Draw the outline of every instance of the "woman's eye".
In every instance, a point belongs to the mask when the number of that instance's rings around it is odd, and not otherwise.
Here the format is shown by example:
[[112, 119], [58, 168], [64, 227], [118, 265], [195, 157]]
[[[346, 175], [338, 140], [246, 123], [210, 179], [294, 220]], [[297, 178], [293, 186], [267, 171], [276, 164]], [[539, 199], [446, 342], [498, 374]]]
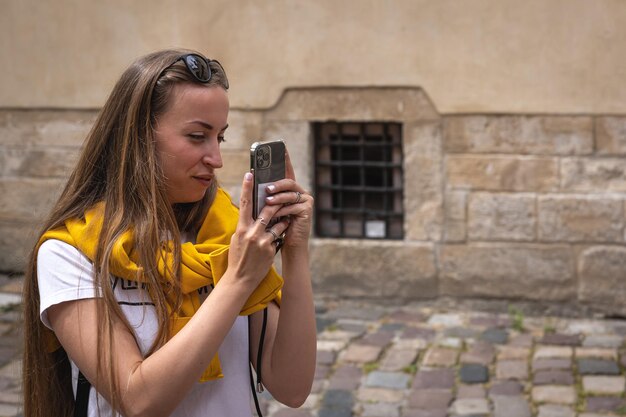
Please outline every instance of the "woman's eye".
[[192, 139], [197, 141], [204, 140], [205, 136], [204, 134], [189, 134], [188, 136]]
[[218, 138], [218, 142], [221, 143], [225, 142], [226, 140], [224, 136], [219, 136]]

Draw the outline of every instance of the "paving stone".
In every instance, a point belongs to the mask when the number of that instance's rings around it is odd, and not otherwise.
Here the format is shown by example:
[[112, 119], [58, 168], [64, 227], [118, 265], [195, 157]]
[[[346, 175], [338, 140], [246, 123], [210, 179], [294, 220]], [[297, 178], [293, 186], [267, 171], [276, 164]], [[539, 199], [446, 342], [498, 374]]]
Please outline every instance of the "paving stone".
[[586, 404], [585, 411], [598, 412], [617, 411], [624, 407], [626, 401], [619, 397], [602, 397], [588, 396], [586, 399]]
[[489, 413], [490, 409], [488, 400], [484, 398], [470, 398], [468, 399], [459, 399], [455, 400], [450, 408], [450, 412], [454, 415], [462, 416], [477, 415], [484, 415]]
[[626, 383], [626, 378], [622, 376], [585, 376], [582, 378], [583, 388], [586, 393], [603, 394], [620, 394], [624, 391]]
[[505, 344], [508, 338], [508, 334], [506, 330], [499, 328], [490, 328], [481, 333], [481, 338], [485, 341], [495, 344]]
[[379, 369], [387, 371], [400, 371], [410, 365], [414, 363], [417, 357], [418, 353], [417, 349], [400, 349], [395, 347], [390, 349], [386, 352], [385, 356], [381, 362]]
[[506, 345], [502, 345], [497, 347], [497, 360], [528, 360], [530, 353], [530, 348]]
[[444, 336], [449, 337], [465, 339], [473, 339], [479, 337], [480, 333], [478, 330], [472, 328], [462, 327], [454, 327], [447, 329], [443, 332]]
[[399, 405], [395, 404], [383, 403], [375, 403], [373, 404], [367, 403], [363, 404], [363, 408], [360, 415], [360, 416], [365, 417], [399, 417], [400, 415]]
[[383, 309], [374, 305], [369, 305], [366, 307], [351, 306], [347, 305], [343, 305], [331, 310], [326, 313], [327, 317], [339, 319], [352, 319], [370, 321], [378, 321], [385, 313]]
[[329, 408], [344, 408], [351, 409], [354, 402], [353, 397], [351, 392], [346, 390], [328, 390], [324, 395], [322, 402], [322, 406]]
[[347, 346], [348, 342], [344, 340], [345, 341], [333, 340], [317, 340], [317, 350], [323, 350], [337, 352], [343, 350]]
[[577, 359], [578, 367], [578, 372], [582, 375], [620, 375], [620, 370], [617, 362], [610, 360], [598, 359], [594, 359]]
[[322, 332], [330, 326], [335, 323], [335, 320], [333, 319], [318, 317], [316, 317], [316, 324], [317, 332], [320, 333]]
[[518, 335], [510, 336], [509, 345], [523, 347], [532, 347], [533, 341], [533, 336], [530, 334], [520, 334]]
[[434, 314], [429, 318], [428, 323], [429, 326], [442, 328], [449, 327], [458, 327], [463, 326], [463, 316], [460, 314], [452, 313], [450, 314]]
[[447, 409], [453, 397], [451, 389], [422, 389], [411, 391], [408, 398], [408, 408], [424, 410], [436, 410]]
[[346, 365], [341, 365], [330, 378], [328, 388], [336, 390], [348, 390], [348, 391], [356, 389], [359, 386], [362, 375], [362, 370], [356, 366]]
[[438, 369], [434, 370], [422, 370], [418, 371], [413, 381], [412, 388], [415, 389], [450, 389], [454, 387], [455, 375], [453, 369]]
[[528, 401], [522, 396], [497, 396], [493, 397], [494, 411], [494, 417], [531, 417], [531, 410]]
[[446, 409], [434, 410], [405, 409], [402, 413], [402, 417], [447, 417], [447, 407]]
[[318, 364], [329, 365], [333, 364], [335, 362], [336, 358], [336, 353], [332, 351], [330, 351], [318, 350], [317, 353], [316, 360]]
[[382, 352], [382, 348], [378, 346], [361, 345], [357, 344], [351, 344], [346, 350], [341, 358], [343, 361], [348, 362], [360, 363], [362, 364], [376, 361]]
[[566, 386], [559, 386], [547, 385], [545, 386], [536, 386], [532, 388], [531, 395], [533, 401], [546, 403], [557, 404], [572, 405], [576, 403], [577, 397], [574, 387]]
[[546, 405], [540, 405], [538, 408], [538, 412], [537, 417], [575, 417], [576, 415], [575, 411], [569, 407], [557, 405], [548, 404]]
[[371, 333], [367, 334], [360, 339], [359, 338], [358, 344], [363, 345], [374, 346], [383, 348], [391, 342], [394, 337], [394, 333], [387, 331], [377, 331], [379, 332]]
[[437, 342], [437, 345], [440, 347], [450, 348], [454, 349], [459, 350], [463, 347], [464, 340], [459, 338], [457, 338], [447, 337], [442, 339]]
[[318, 412], [318, 417], [352, 417], [353, 413], [351, 409], [343, 408], [333, 408], [322, 406]]
[[485, 388], [481, 385], [476, 384], [466, 385], [462, 384], [458, 386], [457, 391], [456, 398], [460, 399], [469, 398], [486, 398], [486, 393]]
[[13, 404], [0, 404], [0, 416], [16, 416], [20, 415], [21, 406], [20, 406]]
[[581, 345], [582, 336], [578, 334], [547, 333], [543, 336], [539, 342], [543, 345], [551, 345], [572, 346], [572, 347]]
[[408, 326], [402, 331], [401, 338], [408, 339], [418, 338], [427, 341], [431, 341], [436, 337], [436, 332], [434, 329], [419, 327]]
[[605, 334], [610, 332], [610, 328], [606, 322], [601, 321], [597, 320], [592, 320], [585, 319], [581, 320], [570, 320], [567, 325], [566, 333], [573, 334]]
[[523, 386], [517, 381], [510, 380], [508, 381], [494, 381], [489, 391], [489, 397], [502, 396], [517, 396], [523, 394]]
[[496, 379], [513, 379], [524, 380], [528, 379], [528, 362], [520, 360], [508, 360], [504, 361], [498, 361], [496, 365]]
[[484, 365], [476, 364], [466, 364], [461, 366], [459, 373], [461, 382], [466, 383], [486, 383], [489, 379], [489, 374], [488, 369]]
[[392, 372], [374, 371], [368, 375], [366, 380], [365, 385], [369, 387], [375, 387], [395, 389], [406, 389], [412, 377], [404, 373], [396, 372]]
[[406, 324], [402, 323], [383, 323], [380, 327], [381, 332], [382, 331], [386, 331], [395, 333], [402, 330], [406, 328]]
[[547, 346], [541, 345], [536, 347], [533, 357], [533, 360], [542, 359], [568, 359], [572, 358], [573, 354], [573, 348], [565, 346]]
[[462, 353], [460, 358], [460, 362], [464, 364], [468, 364], [472, 363], [484, 365], [486, 366], [492, 363], [495, 355], [495, 350], [492, 344], [482, 341], [478, 341], [472, 345], [471, 345], [467, 352]]
[[602, 359], [617, 360], [618, 356], [618, 352], [617, 349], [609, 348], [598, 348], [584, 347], [576, 348], [575, 353], [576, 358], [595, 358]]
[[327, 329], [318, 335], [318, 340], [331, 340], [349, 342], [358, 335], [354, 332], [352, 332], [333, 328], [332, 330]]
[[583, 347], [613, 348], [619, 348], [622, 344], [625, 339], [621, 336], [609, 334], [605, 335], [591, 335], [587, 336], [583, 342]]
[[301, 409], [284, 408], [279, 410], [276, 413], [272, 414], [272, 417], [311, 417], [312, 415], [311, 411], [306, 409], [301, 408]]
[[571, 371], [555, 370], [547, 370], [545, 371], [539, 371], [534, 374], [533, 381], [534, 385], [573, 385], [575, 380]]
[[354, 337], [359, 337], [367, 331], [367, 324], [361, 321], [354, 320], [350, 319], [338, 319], [335, 325], [339, 329], [348, 332], [354, 335]]
[[616, 414], [609, 414], [601, 413], [603, 414], [593, 413], [582, 413], [578, 414], [578, 417], [618, 417], [618, 415]]
[[323, 365], [318, 363], [316, 366], [314, 378], [317, 379], [326, 379], [330, 373], [330, 367], [327, 365]]
[[455, 365], [458, 355], [458, 351], [453, 349], [436, 347], [432, 347], [426, 351], [423, 362], [423, 366], [435, 366], [450, 367]]
[[423, 314], [418, 312], [414, 312], [403, 310], [398, 310], [393, 312], [387, 316], [390, 321], [398, 322], [413, 323], [423, 323], [428, 318]]
[[364, 402], [371, 402], [398, 403], [402, 402], [404, 395], [404, 390], [399, 390], [383, 388], [379, 388], [361, 387], [357, 393], [357, 400]]
[[532, 367], [533, 371], [549, 370], [554, 369], [572, 369], [572, 359], [538, 359], [532, 361]]

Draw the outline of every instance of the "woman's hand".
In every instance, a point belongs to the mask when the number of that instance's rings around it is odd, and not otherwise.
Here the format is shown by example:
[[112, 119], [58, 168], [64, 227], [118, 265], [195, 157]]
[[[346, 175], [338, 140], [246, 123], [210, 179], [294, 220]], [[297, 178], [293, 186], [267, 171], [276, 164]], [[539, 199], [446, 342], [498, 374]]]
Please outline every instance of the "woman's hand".
[[312, 215], [314, 203], [313, 197], [302, 187], [296, 182], [295, 175], [291, 161], [288, 153], [286, 150], [286, 179], [275, 182], [267, 187], [268, 196], [266, 199], [266, 206], [278, 207], [279, 209], [274, 216], [277, 217], [289, 216], [289, 226], [285, 238], [285, 246], [289, 247], [304, 246], [308, 246], [312, 223]]
[[267, 229], [268, 220], [279, 215], [280, 205], [265, 205], [256, 222], [252, 217], [253, 178], [251, 173], [245, 173], [240, 200], [240, 206], [239, 221], [235, 232], [231, 239], [229, 254], [229, 269], [233, 268], [234, 276], [249, 280], [253, 290], [259, 284], [271, 266], [276, 252], [276, 239], [287, 229], [288, 225], [287, 221], [280, 222]]

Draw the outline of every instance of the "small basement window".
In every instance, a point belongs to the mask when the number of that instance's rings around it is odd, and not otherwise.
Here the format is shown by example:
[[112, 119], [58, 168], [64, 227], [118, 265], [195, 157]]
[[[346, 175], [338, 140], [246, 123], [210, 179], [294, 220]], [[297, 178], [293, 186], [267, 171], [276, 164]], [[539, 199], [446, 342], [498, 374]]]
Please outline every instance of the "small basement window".
[[312, 125], [315, 143], [315, 187], [316, 207], [315, 228], [317, 236], [339, 238], [403, 239], [403, 175], [402, 164], [403, 158], [401, 124], [389, 122], [317, 122]]

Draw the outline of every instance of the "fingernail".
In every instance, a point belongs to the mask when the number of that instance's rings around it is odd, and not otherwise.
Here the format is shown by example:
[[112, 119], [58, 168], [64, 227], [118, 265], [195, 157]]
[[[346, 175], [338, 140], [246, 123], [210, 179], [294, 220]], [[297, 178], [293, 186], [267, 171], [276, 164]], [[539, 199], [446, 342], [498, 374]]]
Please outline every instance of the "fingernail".
[[249, 172], [248, 172], [244, 175], [244, 179], [247, 183], [248, 182], [252, 181], [253, 177], [253, 175]]
[[274, 185], [270, 185], [268, 186], [267, 187], [267, 191], [272, 192], [274, 191], [276, 187]]
[[265, 200], [269, 201], [273, 201], [275, 197], [271, 196], [269, 196], [265, 198], [267, 199]]

